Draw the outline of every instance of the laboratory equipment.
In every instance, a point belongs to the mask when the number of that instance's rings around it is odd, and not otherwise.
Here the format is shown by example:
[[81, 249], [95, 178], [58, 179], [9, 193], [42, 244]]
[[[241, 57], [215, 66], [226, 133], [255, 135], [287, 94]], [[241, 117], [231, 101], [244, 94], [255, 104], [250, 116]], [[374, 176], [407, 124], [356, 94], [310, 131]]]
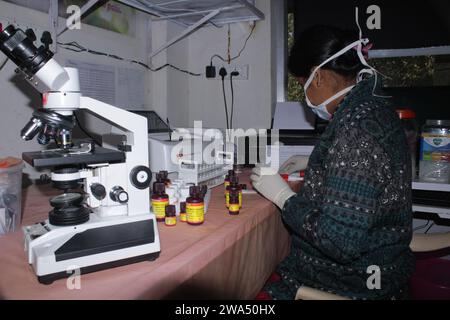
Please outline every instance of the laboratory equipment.
[[426, 120], [426, 122], [422, 129], [421, 137], [420, 156], [420, 168], [419, 173], [420, 181], [426, 182], [443, 183], [450, 183], [450, 120]]
[[[51, 199], [52, 210], [47, 221], [24, 227], [26, 256], [41, 283], [50, 283], [56, 279], [69, 276], [74, 272], [84, 273], [144, 260], [152, 260], [159, 256], [160, 246], [157, 226], [154, 214], [149, 209], [149, 188], [152, 174], [148, 167], [148, 144], [147, 122], [145, 118], [127, 111], [81, 95], [78, 70], [73, 68], [63, 68], [53, 58], [53, 53], [43, 46], [36, 48], [32, 40], [21, 30], [10, 25], [0, 33], [0, 50], [18, 66], [17, 70], [29, 83], [43, 94], [42, 108], [35, 111], [21, 133], [23, 139], [30, 140], [37, 136], [38, 142], [45, 145], [53, 142], [57, 147], [35, 152], [24, 152], [23, 159], [35, 168], [50, 168], [53, 187], [64, 191], [62, 195]], [[74, 112], [78, 110], [85, 110], [123, 131], [123, 140], [112, 148], [97, 146], [91, 142], [77, 142], [72, 139], [72, 130], [76, 124]], [[83, 196], [72, 190], [82, 187]]]
[[[228, 150], [233, 149], [228, 146], [212, 154], [213, 159], [212, 163], [207, 164], [204, 158], [207, 149], [217, 136], [222, 136], [222, 131], [215, 129], [199, 130], [201, 134], [198, 134], [197, 129], [179, 128], [171, 128], [153, 111], [131, 111], [147, 118], [148, 122], [149, 165], [152, 172], [167, 171], [169, 178], [173, 179], [178, 178], [185, 181], [185, 183], [202, 184], [206, 185], [210, 188], [222, 184], [227, 171], [233, 167], [234, 153]], [[222, 176], [222, 180], [218, 178]]]

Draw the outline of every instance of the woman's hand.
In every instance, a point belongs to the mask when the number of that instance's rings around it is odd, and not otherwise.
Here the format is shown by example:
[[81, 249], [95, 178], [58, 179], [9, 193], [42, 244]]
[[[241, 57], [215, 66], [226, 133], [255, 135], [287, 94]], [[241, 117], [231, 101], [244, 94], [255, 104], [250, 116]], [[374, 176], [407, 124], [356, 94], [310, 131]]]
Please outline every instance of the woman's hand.
[[258, 164], [252, 171], [251, 180], [254, 188], [266, 198], [271, 201], [275, 204], [281, 209], [283, 209], [285, 201], [289, 198], [295, 194], [288, 185], [282, 178], [278, 173], [277, 170], [269, 167], [260, 167]]
[[307, 167], [309, 156], [304, 156], [296, 155], [298, 156], [293, 156], [289, 158], [286, 162], [282, 164], [279, 170], [279, 173], [286, 174], [290, 174], [299, 171], [305, 170]]

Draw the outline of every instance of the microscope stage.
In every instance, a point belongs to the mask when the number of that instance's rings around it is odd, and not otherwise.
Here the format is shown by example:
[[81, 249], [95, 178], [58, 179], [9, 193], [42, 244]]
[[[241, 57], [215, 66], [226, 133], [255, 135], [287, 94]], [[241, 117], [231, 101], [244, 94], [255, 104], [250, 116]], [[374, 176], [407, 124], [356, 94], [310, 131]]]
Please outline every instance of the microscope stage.
[[96, 147], [95, 150], [88, 153], [70, 154], [62, 150], [27, 152], [23, 153], [22, 156], [23, 160], [36, 168], [44, 168], [71, 165], [87, 164], [106, 163], [120, 163], [125, 162], [125, 153], [120, 151], [100, 147]]

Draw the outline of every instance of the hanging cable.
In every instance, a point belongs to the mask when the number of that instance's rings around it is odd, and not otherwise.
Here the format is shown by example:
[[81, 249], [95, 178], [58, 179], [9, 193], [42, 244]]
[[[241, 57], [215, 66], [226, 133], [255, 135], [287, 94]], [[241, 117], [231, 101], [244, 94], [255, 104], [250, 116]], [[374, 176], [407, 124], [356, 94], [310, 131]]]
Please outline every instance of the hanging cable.
[[233, 78], [234, 76], [238, 76], [240, 72], [234, 71], [230, 73], [230, 78], [231, 96], [231, 115], [230, 124], [230, 128], [233, 129], [233, 123], [234, 105], [234, 93]]
[[[254, 23], [242, 47], [236, 56], [230, 58], [229, 61], [230, 62], [235, 60], [239, 58], [246, 47], [248, 42], [254, 31], [256, 27], [256, 23]], [[224, 62], [227, 62], [227, 59], [224, 58], [218, 54], [214, 54], [211, 58], [211, 63], [209, 64], [212, 64], [214, 58], [217, 58]]]
[[71, 41], [73, 42], [64, 43], [58, 42], [58, 45], [63, 49], [79, 53], [84, 52], [89, 53], [95, 55], [104, 56], [118, 60], [132, 63], [137, 64], [153, 72], [157, 72], [164, 68], [169, 67], [186, 74], [193, 76], [202, 76], [202, 74], [198, 73], [191, 72], [180, 68], [171, 64], [167, 63], [157, 68], [153, 68], [146, 64], [140, 61], [127, 59], [121, 57], [116, 55], [102, 52], [89, 49], [84, 47], [77, 42]]
[[221, 76], [222, 83], [222, 87], [224, 103], [225, 108], [226, 122], [226, 126], [227, 130], [230, 129], [229, 123], [229, 119], [227, 102], [225, 88], [225, 77], [227, 74], [227, 73], [226, 69], [222, 67], [219, 71], [219, 75]]

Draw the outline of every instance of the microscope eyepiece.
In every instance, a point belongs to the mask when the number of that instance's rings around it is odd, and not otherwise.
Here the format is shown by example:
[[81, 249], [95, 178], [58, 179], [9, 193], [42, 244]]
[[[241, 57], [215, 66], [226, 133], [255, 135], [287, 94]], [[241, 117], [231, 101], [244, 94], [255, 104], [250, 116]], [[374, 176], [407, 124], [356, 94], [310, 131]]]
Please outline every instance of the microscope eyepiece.
[[32, 40], [21, 29], [17, 29], [11, 24], [0, 33], [0, 50], [18, 66], [23, 71], [28, 75], [31, 76], [35, 74], [53, 57], [53, 53], [42, 46], [38, 48], [34, 45]]

